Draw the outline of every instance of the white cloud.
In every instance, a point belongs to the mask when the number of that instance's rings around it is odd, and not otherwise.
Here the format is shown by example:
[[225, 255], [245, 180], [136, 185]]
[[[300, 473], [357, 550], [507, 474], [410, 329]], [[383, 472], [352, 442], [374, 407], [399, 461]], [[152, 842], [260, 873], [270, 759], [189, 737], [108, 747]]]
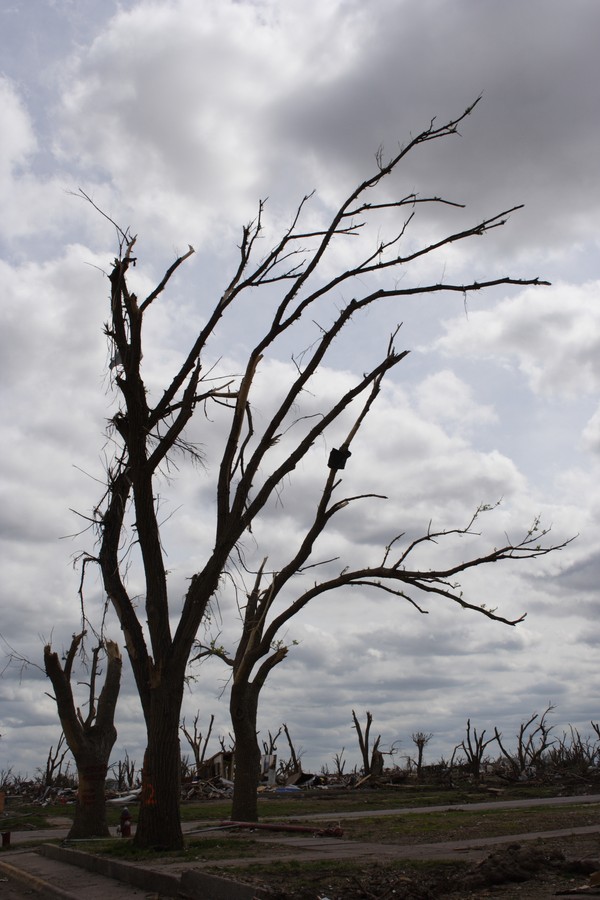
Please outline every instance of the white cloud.
[[599, 455], [600, 455], [600, 407], [590, 419], [583, 431], [583, 438], [584, 446], [590, 451]]
[[0, 76], [0, 112], [4, 126], [4, 137], [0, 151], [0, 189], [5, 192], [15, 172], [36, 149], [37, 143], [30, 119], [14, 87], [8, 78]]
[[477, 423], [490, 423], [497, 420], [497, 415], [492, 407], [478, 405], [473, 398], [470, 386], [463, 381], [451, 370], [444, 370], [428, 376], [416, 389], [416, 395], [420, 415], [428, 421], [441, 422], [451, 422], [453, 427], [460, 431], [468, 431], [470, 425]]
[[[584, 50], [594, 32], [594, 5], [583, 3], [576, 17], [554, 2], [551, 17], [547, 5], [532, 4], [545, 21], [544, 30], [511, 26], [516, 6], [474, 12], [467, 3], [449, 11], [435, 0], [403, 9], [382, 0], [367, 9], [354, 3], [306, 4], [197, 3], [182, 1], [136, 4], [114, 16], [104, 31], [69, 70], [63, 97], [61, 151], [109, 174], [126, 202], [135, 197], [135, 212], [154, 228], [161, 218], [173, 235], [190, 239], [189, 228], [205, 236], [231, 222], [242, 223], [251, 215], [258, 197], [269, 194], [277, 209], [315, 187], [329, 203], [370, 172], [380, 143], [392, 150], [410, 133], [427, 126], [431, 114], [442, 118], [459, 112], [482, 90], [486, 92], [483, 107], [464, 125], [465, 138], [422, 150], [409, 159], [401, 177], [404, 192], [437, 193], [472, 204], [471, 218], [523, 202], [528, 206], [494, 241], [518, 254], [526, 233], [528, 246], [544, 256], [546, 247], [559, 245], [568, 229], [580, 240], [590, 239], [580, 212], [598, 213], [597, 204], [580, 173], [590, 168], [598, 139], [593, 90], [597, 74], [596, 53]], [[480, 251], [488, 269], [495, 264], [490, 240]], [[439, 69], [450, 45], [454, 60], [449, 71]], [[554, 211], [561, 207], [560, 231]]]
[[597, 392], [600, 386], [600, 282], [596, 281], [581, 285], [559, 284], [550, 287], [530, 288], [495, 305], [492, 309], [475, 311], [466, 316], [445, 322], [446, 333], [434, 346], [450, 356], [472, 359], [501, 358], [509, 365], [515, 361], [533, 391], [539, 394], [574, 397]]

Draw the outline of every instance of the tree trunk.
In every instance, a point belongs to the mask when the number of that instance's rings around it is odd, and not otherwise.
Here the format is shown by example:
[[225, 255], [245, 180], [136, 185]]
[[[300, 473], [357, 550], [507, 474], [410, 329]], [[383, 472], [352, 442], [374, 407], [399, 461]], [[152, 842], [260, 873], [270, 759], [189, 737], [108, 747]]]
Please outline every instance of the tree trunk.
[[152, 689], [150, 707], [146, 717], [147, 733], [147, 743], [142, 772], [142, 793], [140, 803], [140, 812], [134, 839], [135, 845], [141, 848], [176, 850], [183, 848], [183, 837], [180, 820], [180, 789], [181, 769], [179, 731], [179, 720], [182, 696], [181, 686], [175, 685], [170, 689], [167, 683], [169, 679], [165, 677], [159, 687]]
[[258, 821], [258, 810], [257, 793], [260, 771], [260, 750], [257, 737], [257, 719], [258, 691], [253, 684], [239, 684], [233, 683], [230, 700], [230, 710], [235, 739], [235, 766], [234, 789], [231, 817], [236, 821]]
[[99, 837], [108, 837], [110, 833], [106, 816], [105, 795], [105, 782], [107, 771], [107, 762], [108, 756], [103, 753], [99, 755], [91, 751], [87, 750], [77, 754], [76, 761], [78, 776], [78, 792], [75, 810], [74, 821], [68, 835], [68, 839], [83, 839]]

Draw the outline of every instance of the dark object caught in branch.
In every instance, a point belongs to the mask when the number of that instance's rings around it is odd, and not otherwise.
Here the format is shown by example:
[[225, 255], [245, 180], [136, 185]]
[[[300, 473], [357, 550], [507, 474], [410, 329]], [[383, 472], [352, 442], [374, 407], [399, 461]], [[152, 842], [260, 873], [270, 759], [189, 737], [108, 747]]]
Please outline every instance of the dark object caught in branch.
[[344, 469], [348, 459], [351, 455], [351, 451], [344, 449], [332, 449], [329, 456], [328, 465], [329, 468], [337, 470]]

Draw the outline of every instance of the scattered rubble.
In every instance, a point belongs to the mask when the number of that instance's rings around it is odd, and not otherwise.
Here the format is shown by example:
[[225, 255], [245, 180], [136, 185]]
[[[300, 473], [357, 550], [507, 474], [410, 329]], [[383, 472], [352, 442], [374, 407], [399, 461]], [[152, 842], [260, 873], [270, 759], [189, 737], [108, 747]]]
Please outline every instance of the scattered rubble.
[[529, 844], [523, 845], [516, 843], [501, 848], [473, 866], [470, 870], [461, 880], [461, 885], [463, 889], [469, 890], [503, 884], [510, 882], [515, 883], [524, 882], [534, 877], [541, 871], [548, 868], [559, 870], [565, 865], [565, 857], [561, 851], [554, 851], [550, 853], [543, 849]]
[[489, 857], [466, 868], [464, 864], [450, 864], [436, 869], [416, 871], [409, 866], [399, 868], [373, 864], [363, 867], [352, 875], [338, 876], [333, 868], [329, 877], [320, 870], [315, 873], [314, 885], [306, 872], [300, 885], [292, 879], [286, 885], [283, 878], [270, 882], [272, 900], [375, 900], [438, 900], [442, 897], [480, 900], [484, 897], [513, 898], [517, 896], [523, 900], [538, 900], [556, 896], [600, 896], [600, 860], [567, 860], [560, 851], [546, 852], [540, 847], [513, 844], [493, 852]]

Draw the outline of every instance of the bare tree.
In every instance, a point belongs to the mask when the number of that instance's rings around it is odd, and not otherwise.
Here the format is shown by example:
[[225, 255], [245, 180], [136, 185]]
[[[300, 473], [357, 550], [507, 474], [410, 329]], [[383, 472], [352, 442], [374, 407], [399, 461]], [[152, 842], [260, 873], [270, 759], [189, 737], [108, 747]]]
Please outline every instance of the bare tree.
[[[289, 648], [279, 636], [283, 626], [312, 600], [344, 587], [386, 592], [422, 611], [414, 594], [436, 595], [502, 622], [515, 623], [464, 599], [456, 578], [474, 566], [538, 556], [550, 552], [537, 525], [521, 539], [451, 566], [425, 571], [411, 568], [412, 551], [429, 543], [474, 533], [476, 515], [465, 528], [433, 530], [401, 547], [401, 535], [392, 536], [377, 565], [359, 561], [298, 590], [295, 576], [318, 564], [312, 555], [315, 544], [335, 515], [380, 495], [339, 496], [341, 476], [352, 442], [380, 393], [382, 381], [408, 354], [394, 347], [395, 330], [380, 358], [317, 417], [298, 415], [297, 409], [336, 340], [365, 311], [384, 300], [443, 293], [466, 295], [499, 285], [541, 285], [540, 279], [504, 277], [460, 283], [445, 280], [411, 283], [398, 275], [405, 265], [502, 226], [517, 206], [403, 253], [405, 234], [417, 210], [424, 204], [452, 207], [460, 205], [436, 196], [383, 196], [381, 188], [405, 158], [422, 145], [455, 135], [473, 107], [441, 126], [434, 121], [388, 159], [379, 151], [373, 173], [351, 191], [326, 225], [301, 227], [310, 197], [303, 198], [287, 231], [260, 257], [265, 206], [260, 202], [256, 219], [242, 229], [238, 267], [189, 347], [183, 362], [153, 402], [142, 373], [142, 326], [174, 274], [194, 250], [178, 257], [146, 298], [140, 300], [128, 285], [137, 238], [118, 227], [119, 253], [110, 272], [110, 318], [105, 330], [112, 348], [112, 371], [119, 407], [111, 421], [115, 455], [108, 468], [106, 490], [91, 518], [99, 538], [99, 551], [84, 558], [99, 563], [107, 596], [118, 614], [146, 721], [147, 737], [140, 816], [135, 840], [138, 846], [180, 847], [178, 726], [186, 671], [197, 634], [212, 599], [234, 583], [240, 602], [240, 637], [232, 651], [211, 644], [197, 647], [196, 657], [218, 655], [232, 668], [230, 708], [236, 745], [236, 777], [232, 816], [236, 819], [257, 818], [256, 792], [260, 755], [256, 726], [259, 694], [270, 672], [286, 657]], [[214, 486], [214, 545], [191, 579], [177, 618], [169, 599], [168, 575], [158, 513], [158, 479], [177, 451], [198, 460], [200, 451], [184, 435], [194, 411], [213, 405], [230, 416]], [[269, 548], [259, 551], [264, 561], [244, 573], [242, 538], [262, 516], [297, 467], [348, 411], [353, 423], [329, 456], [329, 468], [311, 520], [283, 565], [268, 569]], [[263, 291], [266, 303], [252, 303], [257, 319], [265, 315], [257, 342], [248, 353], [239, 378], [206, 364], [207, 347], [223, 317], [236, 315], [244, 297], [252, 298]], [[318, 317], [318, 338], [295, 362], [294, 377], [266, 419], [254, 416], [257, 374], [267, 356], [276, 356], [283, 338]], [[129, 589], [124, 541], [127, 530], [140, 549], [143, 585], [143, 611]], [[329, 266], [341, 241], [355, 241], [352, 265], [332, 275]], [[384, 227], [377, 217], [400, 216], [392, 234], [367, 246], [370, 225]], [[285, 434], [289, 451], [282, 455], [277, 445]], [[198, 515], [209, 516], [208, 504]]]
[[[119, 695], [122, 661], [117, 644], [107, 639], [93, 649], [90, 670], [90, 679], [87, 685], [87, 711], [83, 712], [76, 704], [71, 683], [73, 664], [85, 633], [81, 632], [73, 637], [63, 665], [49, 644], [44, 647], [45, 670], [52, 683], [60, 719], [68, 746], [75, 760], [78, 774], [78, 791], [74, 821], [69, 834], [70, 838], [85, 838], [109, 835], [105, 809], [105, 784], [110, 755], [117, 736], [114, 720], [116, 704]], [[97, 680], [99, 673], [100, 653], [104, 651], [106, 659], [106, 673], [103, 688], [97, 698]]]
[[124, 759], [118, 761], [111, 766], [111, 770], [114, 772], [117, 782], [117, 787], [118, 791], [130, 790], [135, 785], [135, 774], [137, 767], [135, 760], [131, 760], [126, 749]]
[[[289, 757], [285, 759], [279, 759], [277, 762], [277, 779], [283, 782], [287, 782], [292, 776], [296, 776], [302, 773], [302, 764], [301, 760], [302, 754], [302, 749], [297, 750], [292, 740], [290, 732], [286, 723], [283, 723], [275, 737], [279, 737], [282, 731], [285, 733], [290, 753]], [[269, 755], [275, 752], [276, 747], [274, 744], [271, 750], [267, 751], [267, 744], [263, 742], [265, 753]]]
[[[63, 773], [62, 768], [66, 757], [69, 752], [69, 747], [65, 745], [65, 734], [64, 730], [59, 737], [58, 741], [55, 747], [51, 745], [48, 752], [45, 768], [42, 775], [42, 786], [44, 789], [44, 796], [48, 789], [55, 787], [60, 778]], [[42, 773], [41, 769], [37, 770]]]
[[[219, 744], [221, 748], [221, 752], [226, 753], [235, 753], [235, 737], [229, 732], [226, 739], [225, 735], [220, 735], [218, 738]], [[227, 738], [229, 742], [226, 747], [226, 742]]]
[[297, 751], [293, 743], [287, 724], [283, 722], [282, 727], [287, 739], [290, 752], [290, 758], [289, 762], [291, 771], [290, 774], [302, 772], [301, 755], [302, 751]]
[[275, 754], [277, 747], [277, 741], [281, 734], [282, 730], [282, 726], [281, 725], [277, 732], [274, 734], [270, 731], [268, 731], [268, 741], [263, 741], [263, 751], [266, 756], [269, 756]]
[[565, 730], [562, 739], [557, 738], [553, 746], [547, 748], [544, 757], [544, 763], [546, 767], [550, 767], [558, 773], [566, 774], [571, 773], [576, 774], [580, 777], [584, 777], [596, 764], [600, 749], [597, 738], [589, 736], [583, 737], [578, 729], [572, 725], [569, 725], [569, 738]]
[[333, 757], [333, 762], [335, 767], [334, 774], [339, 777], [343, 777], [346, 761], [344, 758], [345, 747], [342, 747], [342, 749], [339, 753], [335, 753]]
[[183, 755], [180, 759], [180, 773], [182, 781], [193, 778], [193, 773], [195, 773], [195, 765], [192, 767], [189, 756]]
[[378, 769], [380, 752], [379, 747], [381, 740], [381, 735], [378, 735], [371, 748], [370, 743], [370, 733], [373, 717], [370, 711], [366, 711], [366, 720], [364, 730], [354, 710], [352, 710], [353, 725], [356, 731], [363, 764], [363, 772], [365, 776], [374, 774], [374, 769]]
[[512, 754], [503, 746], [501, 733], [495, 727], [495, 738], [503, 755], [510, 765], [513, 775], [520, 778], [529, 769], [533, 770], [543, 762], [544, 753], [555, 742], [551, 738], [551, 732], [555, 726], [548, 723], [547, 718], [556, 707], [550, 703], [541, 716], [535, 712], [527, 721], [521, 723], [518, 731], [516, 749]]
[[433, 734], [419, 731], [412, 734], [411, 738], [417, 749], [417, 761], [416, 759], [417, 776], [420, 780], [422, 776], [422, 771], [424, 752], [425, 748], [433, 736]]
[[0, 770], [0, 791], [5, 792], [9, 785], [15, 783], [16, 777], [13, 773], [13, 768], [14, 767], [10, 766], [6, 769], [2, 768]]
[[496, 736], [492, 737], [485, 741], [486, 728], [479, 735], [475, 726], [472, 731], [470, 717], [467, 721], [466, 733], [466, 737], [459, 746], [465, 753], [467, 765], [475, 779], [479, 780], [481, 772], [481, 766], [486, 748], [497, 740]]
[[199, 777], [202, 764], [204, 760], [209, 739], [211, 735], [214, 722], [214, 716], [212, 713], [205, 738], [198, 728], [200, 713], [198, 712], [194, 718], [193, 723], [193, 732], [189, 732], [186, 726], [184, 717], [181, 725], [181, 729], [187, 740], [192, 750], [194, 757], [196, 777]]

